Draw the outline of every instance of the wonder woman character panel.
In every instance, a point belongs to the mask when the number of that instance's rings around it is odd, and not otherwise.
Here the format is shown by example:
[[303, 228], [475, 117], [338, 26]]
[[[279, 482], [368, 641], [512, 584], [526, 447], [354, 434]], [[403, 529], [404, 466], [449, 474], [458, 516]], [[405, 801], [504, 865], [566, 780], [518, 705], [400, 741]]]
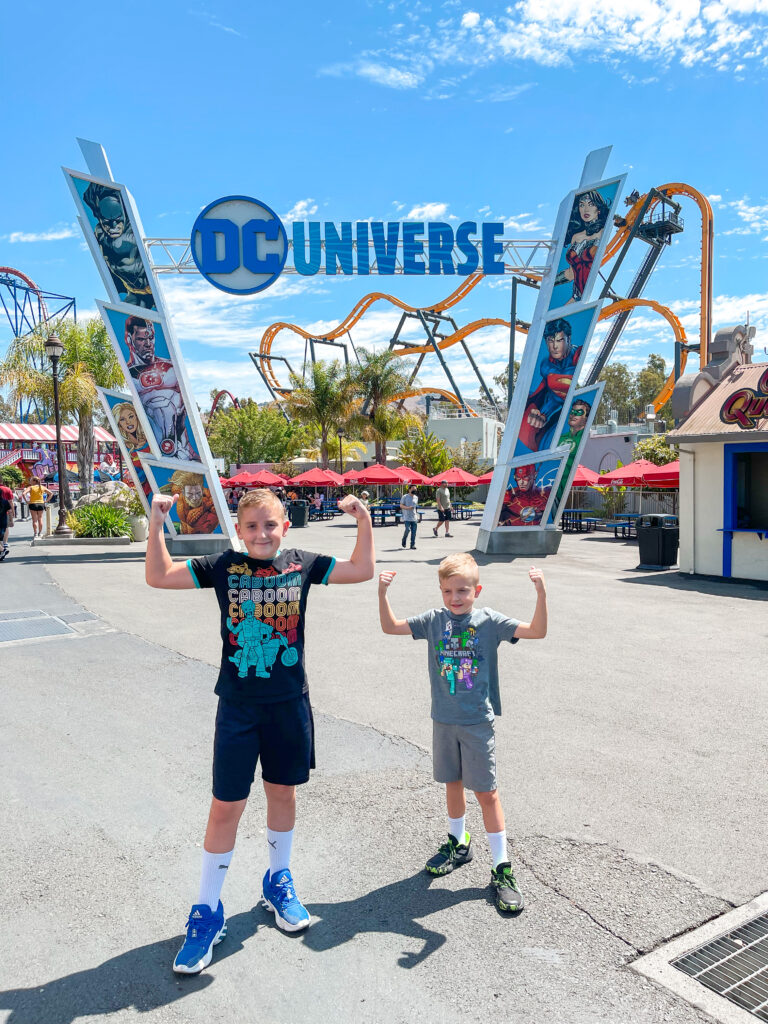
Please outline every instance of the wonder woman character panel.
[[575, 196], [565, 236], [564, 247], [559, 264], [549, 308], [551, 309], [580, 300], [584, 295], [597, 252], [605, 230], [613, 201], [619, 185], [615, 182], [609, 185], [579, 193]]

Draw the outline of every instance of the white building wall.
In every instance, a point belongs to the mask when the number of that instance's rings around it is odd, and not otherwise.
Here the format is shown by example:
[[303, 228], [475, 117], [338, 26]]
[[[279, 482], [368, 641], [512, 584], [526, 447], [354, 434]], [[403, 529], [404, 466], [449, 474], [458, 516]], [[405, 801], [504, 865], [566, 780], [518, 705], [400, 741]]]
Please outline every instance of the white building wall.
[[482, 416], [474, 417], [453, 417], [447, 418], [430, 416], [427, 422], [427, 429], [443, 440], [449, 446], [455, 448], [460, 447], [462, 440], [468, 443], [481, 442], [482, 447], [481, 452], [483, 458], [494, 464], [498, 453], [498, 433], [499, 429], [503, 430], [503, 425], [497, 421]]
[[680, 450], [681, 471], [680, 476], [680, 544], [679, 563], [681, 570], [710, 575], [722, 575], [723, 527], [723, 443], [695, 444], [684, 442]]

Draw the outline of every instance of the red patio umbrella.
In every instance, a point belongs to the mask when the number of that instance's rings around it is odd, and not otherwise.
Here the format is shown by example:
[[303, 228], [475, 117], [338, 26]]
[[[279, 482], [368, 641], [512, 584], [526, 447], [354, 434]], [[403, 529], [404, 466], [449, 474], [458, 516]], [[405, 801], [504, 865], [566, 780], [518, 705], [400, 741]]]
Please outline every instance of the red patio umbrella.
[[428, 477], [416, 470], [406, 466], [396, 467], [394, 471], [398, 476], [401, 482], [410, 485], [426, 485], [430, 482]]
[[313, 486], [317, 487], [338, 486], [344, 482], [342, 477], [330, 470], [325, 470], [318, 468], [314, 468], [290, 479], [289, 483], [295, 486]]
[[237, 486], [254, 486], [256, 482], [256, 474], [253, 474], [246, 471], [243, 471], [230, 479], [230, 484]]
[[649, 488], [660, 487], [679, 487], [679, 459], [670, 463], [660, 466], [653, 466], [645, 471], [643, 475], [644, 485]]
[[616, 469], [608, 473], [602, 474], [597, 481], [598, 486], [613, 486], [642, 487], [644, 482], [644, 474], [650, 469], [656, 467], [649, 460], [640, 459], [634, 462]]
[[444, 481], [455, 486], [463, 486], [465, 487], [477, 485], [478, 481], [477, 477], [457, 467], [452, 467], [451, 469], [441, 472], [430, 479], [429, 484], [439, 484]]
[[478, 484], [490, 484], [492, 480], [494, 471], [495, 470], [491, 469], [476, 479]]
[[366, 484], [401, 484], [403, 482], [396, 472], [388, 467], [377, 464], [360, 471], [357, 476], [358, 483]]
[[597, 472], [593, 471], [587, 467], [580, 465], [577, 468], [572, 485], [574, 487], [583, 487], [592, 486], [596, 484], [600, 484], [601, 478]]
[[357, 483], [364, 470], [360, 469], [348, 469], [342, 476], [343, 482], [346, 484]]
[[287, 482], [285, 477], [274, 473], [266, 469], [262, 469], [254, 474], [254, 482], [262, 486], [282, 486]]

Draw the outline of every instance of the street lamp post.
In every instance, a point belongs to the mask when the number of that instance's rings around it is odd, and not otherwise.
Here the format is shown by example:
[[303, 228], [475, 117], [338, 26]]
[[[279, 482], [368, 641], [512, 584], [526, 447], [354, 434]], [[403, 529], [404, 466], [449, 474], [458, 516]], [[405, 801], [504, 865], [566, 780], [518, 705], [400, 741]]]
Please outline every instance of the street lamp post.
[[63, 351], [63, 345], [56, 333], [51, 333], [45, 342], [45, 350], [51, 361], [52, 365], [54, 392], [54, 405], [57, 453], [58, 477], [58, 523], [54, 532], [54, 536], [65, 537], [72, 537], [72, 531], [66, 524], [66, 510], [64, 506], [64, 485], [66, 466], [61, 437], [61, 423], [59, 401], [58, 372], [58, 364]]
[[340, 474], [343, 474], [342, 443], [342, 439], [345, 435], [344, 429], [340, 428], [337, 430], [337, 434], [339, 442], [339, 462], [340, 468], [339, 470]]

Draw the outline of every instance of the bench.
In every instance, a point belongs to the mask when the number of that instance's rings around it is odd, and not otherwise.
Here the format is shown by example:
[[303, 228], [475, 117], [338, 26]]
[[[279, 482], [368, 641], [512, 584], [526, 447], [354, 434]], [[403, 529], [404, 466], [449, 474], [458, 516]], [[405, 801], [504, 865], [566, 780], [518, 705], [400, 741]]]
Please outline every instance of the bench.
[[636, 536], [636, 522], [632, 520], [615, 522], [610, 523], [614, 531], [614, 537], [618, 539], [618, 532], [620, 529], [622, 538], [632, 538], [633, 535]]

